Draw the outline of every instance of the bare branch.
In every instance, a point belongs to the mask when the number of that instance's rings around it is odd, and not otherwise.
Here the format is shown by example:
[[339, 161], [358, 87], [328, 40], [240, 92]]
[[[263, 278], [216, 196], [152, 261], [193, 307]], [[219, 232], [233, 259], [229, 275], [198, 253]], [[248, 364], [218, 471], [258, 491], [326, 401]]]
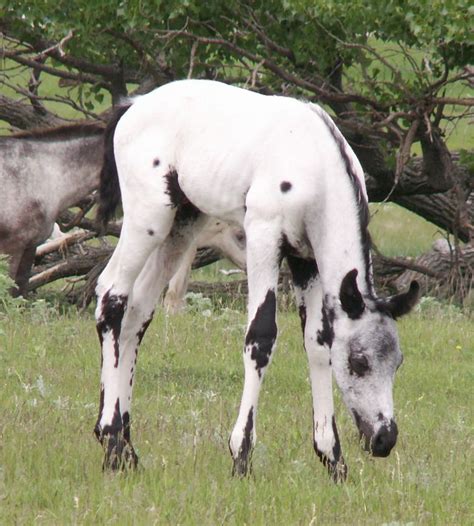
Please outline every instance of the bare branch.
[[101, 79], [95, 76], [84, 73], [82, 71], [76, 74], [69, 71], [63, 70], [49, 66], [33, 59], [29, 59], [11, 52], [8, 50], [2, 49], [0, 52], [0, 58], [9, 58], [20, 64], [27, 66], [31, 68], [35, 68], [60, 78], [74, 80], [80, 82], [86, 82], [94, 84], [100, 81]]
[[189, 67], [187, 77], [188, 79], [192, 78], [193, 71], [195, 63], [195, 59], [196, 53], [199, 43], [198, 41], [194, 41], [192, 45], [191, 52], [190, 51]]
[[270, 71], [285, 81], [298, 87], [309, 91], [315, 94], [324, 102], [358, 102], [382, 111], [390, 107], [393, 103], [387, 103], [381, 104], [374, 100], [364, 96], [353, 93], [345, 93], [343, 94], [323, 89], [315, 83], [299, 77], [285, 70], [267, 57], [261, 57], [241, 47], [234, 43], [222, 38], [204, 37], [186, 31], [178, 30], [161, 30], [156, 32], [161, 35], [164, 40], [177, 38], [181, 36], [188, 39], [195, 40], [201, 43], [225, 47], [231, 51], [243, 56], [256, 63], [263, 61], [263, 65]]
[[66, 54], [64, 50], [64, 46], [67, 42], [73, 38], [73, 32], [71, 29], [66, 36], [58, 43], [51, 45], [50, 47], [43, 50], [38, 54], [37, 59], [44, 58], [48, 55], [50, 55], [54, 52], [58, 53], [60, 57], [64, 57]]

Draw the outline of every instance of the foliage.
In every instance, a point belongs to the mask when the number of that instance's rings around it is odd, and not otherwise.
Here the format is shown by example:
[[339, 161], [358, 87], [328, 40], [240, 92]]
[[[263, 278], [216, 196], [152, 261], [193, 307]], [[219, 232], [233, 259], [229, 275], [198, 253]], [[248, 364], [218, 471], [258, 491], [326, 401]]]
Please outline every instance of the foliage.
[[[372, 122], [399, 112], [406, 114], [391, 120], [402, 127], [413, 119], [412, 112], [421, 111], [421, 103], [432, 107], [422, 109], [433, 117], [442, 103], [436, 103], [448, 85], [465, 77], [462, 68], [474, 59], [468, 12], [473, 8], [467, 0], [426, 2], [391, 0], [386, 3], [382, 12], [378, 1], [305, 0], [211, 1], [124, 2], [103, 0], [70, 2], [45, 0], [7, 2], [3, 15], [8, 22], [7, 30], [21, 45], [15, 50], [16, 56], [24, 46], [45, 47], [66, 40], [50, 54], [53, 68], [61, 62], [71, 71], [75, 68], [91, 74], [89, 87], [82, 87], [87, 94], [86, 109], [90, 110], [104, 98], [101, 88], [117, 89], [117, 77], [123, 76], [121, 89], [126, 89], [123, 83], [139, 83], [150, 76], [156, 82], [189, 76], [217, 78], [263, 88], [268, 91], [302, 95], [331, 104], [353, 102], [361, 115], [370, 110]], [[345, 89], [337, 79], [340, 69], [346, 77]]]

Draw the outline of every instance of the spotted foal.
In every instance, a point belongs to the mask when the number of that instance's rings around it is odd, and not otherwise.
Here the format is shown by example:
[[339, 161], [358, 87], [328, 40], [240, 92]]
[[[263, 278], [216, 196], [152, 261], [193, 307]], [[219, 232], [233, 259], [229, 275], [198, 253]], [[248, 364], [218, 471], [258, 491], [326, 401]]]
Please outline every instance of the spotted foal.
[[394, 418], [392, 391], [394, 375], [402, 360], [394, 319], [409, 311], [416, 301], [419, 289], [414, 282], [407, 293], [383, 300], [375, 295], [372, 279], [367, 199], [362, 168], [353, 152], [328, 115], [316, 105], [285, 97], [265, 96], [217, 82], [189, 80], [170, 83], [121, 107], [109, 124], [106, 134], [105, 161], [101, 176], [101, 216], [105, 221], [116, 205], [121, 191], [125, 219], [119, 243], [97, 286], [97, 328], [102, 348], [102, 364], [100, 410], [95, 432], [105, 449], [105, 467], [115, 468], [138, 461], [130, 441], [130, 409], [138, 346], [154, 313], [155, 303], [198, 233], [213, 217], [244, 228], [247, 243], [248, 321], [243, 353], [245, 376], [239, 414], [229, 440], [235, 474], [247, 474], [252, 448], [255, 442], [258, 401], [261, 384], [274, 353], [277, 336], [276, 312], [278, 275], [282, 258], [287, 258], [292, 273], [309, 364], [313, 399], [313, 442], [316, 453], [336, 481], [347, 475], [334, 416], [332, 381], [333, 372], [347, 406], [374, 456], [387, 456], [397, 441], [397, 428]]

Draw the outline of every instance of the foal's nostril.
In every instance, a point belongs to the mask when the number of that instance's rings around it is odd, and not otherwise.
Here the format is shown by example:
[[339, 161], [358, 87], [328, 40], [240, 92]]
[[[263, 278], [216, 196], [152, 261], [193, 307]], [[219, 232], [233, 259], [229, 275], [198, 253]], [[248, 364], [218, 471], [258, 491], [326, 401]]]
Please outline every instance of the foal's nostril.
[[371, 444], [371, 448], [373, 456], [378, 457], [387, 457], [390, 453], [392, 449], [395, 445], [397, 440], [398, 431], [396, 423], [392, 420], [389, 426], [382, 426], [378, 431], [372, 438]]

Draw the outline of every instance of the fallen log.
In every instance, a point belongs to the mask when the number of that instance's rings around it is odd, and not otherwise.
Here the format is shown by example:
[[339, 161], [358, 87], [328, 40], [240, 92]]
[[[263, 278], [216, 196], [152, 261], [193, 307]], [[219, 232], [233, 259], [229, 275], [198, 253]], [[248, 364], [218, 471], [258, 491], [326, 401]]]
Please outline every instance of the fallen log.
[[69, 246], [78, 243], [83, 242], [96, 236], [94, 233], [83, 230], [79, 230], [74, 232], [65, 234], [55, 239], [48, 241], [37, 247], [36, 252], [36, 259], [40, 259], [46, 255], [57, 251], [62, 252]]
[[[474, 249], [472, 244], [455, 248], [450, 247], [446, 241], [438, 240], [431, 251], [417, 258], [388, 258], [377, 252], [373, 255], [374, 273], [378, 289], [383, 295], [407, 289], [411, 280], [416, 279], [422, 286], [423, 293], [445, 298], [453, 295], [461, 302], [473, 287]], [[64, 238], [48, 243], [40, 253], [42, 263], [35, 266], [29, 284], [30, 291], [62, 278], [68, 278], [74, 276], [84, 276], [79, 286], [76, 280], [68, 294], [70, 301], [85, 307], [94, 297], [97, 280], [115, 248], [103, 241], [101, 247], [93, 246], [90, 242], [95, 233], [88, 231], [70, 233]], [[191, 282], [188, 290], [209, 296], [230, 294], [238, 297], [247, 295], [246, 279], [214, 283], [204, 282]], [[198, 252], [193, 264], [194, 269], [213, 263], [221, 259], [221, 254], [210, 248], [201, 248]], [[290, 279], [289, 271], [282, 271], [282, 291], [288, 291]]]

